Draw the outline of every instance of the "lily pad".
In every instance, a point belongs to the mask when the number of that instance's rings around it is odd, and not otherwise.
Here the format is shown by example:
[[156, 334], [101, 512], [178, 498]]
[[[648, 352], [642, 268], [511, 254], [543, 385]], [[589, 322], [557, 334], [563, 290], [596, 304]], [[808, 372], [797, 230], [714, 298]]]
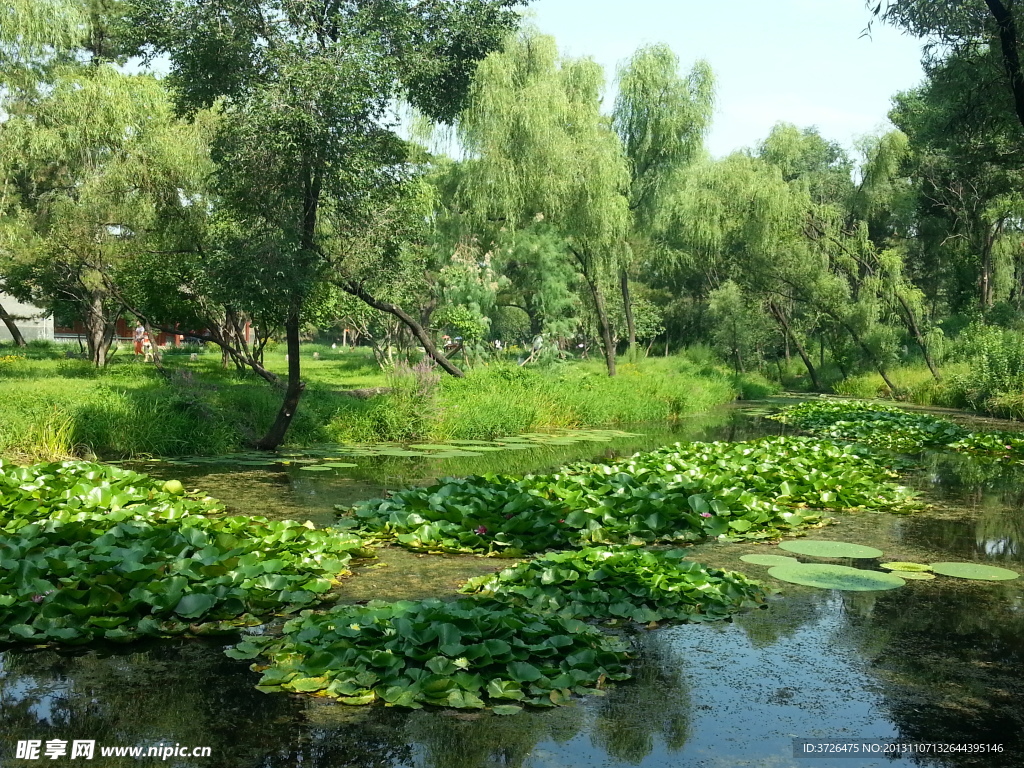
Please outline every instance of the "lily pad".
[[912, 580], [933, 580], [936, 576], [932, 573], [921, 572], [915, 571], [900, 571], [899, 574], [900, 578]]
[[828, 558], [876, 558], [882, 556], [883, 551], [870, 547], [846, 542], [802, 539], [793, 541], [786, 541], [779, 544], [780, 549], [811, 557]]
[[786, 556], [766, 554], [748, 554], [740, 557], [739, 559], [744, 562], [757, 565], [770, 566], [796, 565], [801, 563], [795, 558]]
[[881, 567], [894, 571], [905, 572], [928, 572], [932, 570], [930, 566], [923, 564], [900, 561], [881, 563]]
[[320, 465], [322, 466], [332, 468], [346, 468], [357, 467], [358, 465], [354, 463], [346, 462], [331, 462]]
[[447, 451], [454, 447], [454, 444], [410, 444], [409, 447], [419, 450], [436, 450]]
[[467, 457], [478, 457], [483, 455], [482, 453], [474, 451], [451, 450], [446, 452], [439, 452], [432, 454], [432, 458], [444, 458]]
[[1019, 578], [1019, 573], [1008, 569], [975, 563], [940, 562], [930, 564], [932, 570], [936, 573], [948, 576], [965, 579], [991, 581], [1013, 580]]
[[825, 564], [776, 565], [768, 570], [768, 574], [774, 578], [787, 582], [824, 589], [834, 589], [850, 591], [877, 591], [893, 589], [905, 585], [905, 580], [891, 573], [872, 571], [845, 566]]
[[299, 468], [300, 470], [305, 471], [330, 471], [331, 467], [323, 465], [315, 465], [311, 466], [304, 466]]

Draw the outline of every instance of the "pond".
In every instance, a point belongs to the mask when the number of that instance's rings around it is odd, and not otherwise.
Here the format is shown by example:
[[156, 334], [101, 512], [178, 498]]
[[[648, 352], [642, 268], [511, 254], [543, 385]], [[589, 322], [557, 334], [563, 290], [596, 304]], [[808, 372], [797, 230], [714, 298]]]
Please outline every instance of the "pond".
[[[769, 551], [762, 544], [711, 544], [694, 547], [693, 559], [741, 571], [782, 588], [765, 609], [745, 614], [728, 623], [684, 625], [641, 633], [634, 680], [612, 687], [607, 696], [507, 718], [481, 713], [352, 707], [306, 697], [262, 694], [253, 688], [259, 675], [221, 652], [234, 638], [171, 641], [102, 649], [0, 653], [0, 766], [31, 765], [13, 756], [17, 740], [84, 739], [110, 746], [172, 745], [210, 747], [210, 758], [148, 758], [164, 765], [236, 768], [487, 768], [589, 768], [593, 766], [802, 766], [806, 768], [920, 765], [909, 757], [794, 757], [793, 739], [905, 739], [925, 743], [1002, 744], [1003, 752], [954, 752], [926, 757], [924, 764], [943, 766], [1020, 766], [1024, 756], [1024, 582], [912, 581], [899, 590], [859, 593], [818, 590], [773, 582], [762, 567], [741, 563], [740, 554]], [[784, 426], [760, 418], [758, 409], [730, 408], [684, 422], [675, 430], [632, 429], [636, 435], [447, 459], [386, 456], [365, 457], [333, 472], [306, 472], [302, 463], [261, 467], [146, 465], [152, 474], [179, 478], [225, 501], [233, 512], [331, 523], [335, 506], [448, 474], [538, 471], [579, 459], [605, 458], [680, 440], [739, 440], [786, 431]], [[978, 560], [1019, 569], [1024, 556], [1024, 469], [934, 453], [907, 481], [922, 490], [932, 506], [911, 516], [864, 513], [838, 516], [839, 522], [814, 536], [868, 544], [901, 561]], [[489, 558], [420, 555], [388, 547], [374, 565], [360, 568], [344, 588], [344, 600], [415, 598], [451, 595], [459, 582], [506, 564]], [[138, 758], [98, 757], [96, 766], [138, 765]]]

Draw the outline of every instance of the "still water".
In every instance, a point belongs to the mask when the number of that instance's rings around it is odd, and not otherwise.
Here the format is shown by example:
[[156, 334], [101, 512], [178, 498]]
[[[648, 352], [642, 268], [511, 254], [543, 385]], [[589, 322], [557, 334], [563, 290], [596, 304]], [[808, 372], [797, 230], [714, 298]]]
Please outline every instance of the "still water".
[[[228, 640], [181, 640], [107, 649], [0, 653], [0, 767], [44, 764], [14, 758], [17, 740], [85, 739], [109, 746], [209, 746], [211, 758], [100, 758], [84, 765], [112, 766], [154, 764], [216, 768], [493, 768], [685, 767], [856, 768], [860, 766], [1024, 766], [1024, 582], [982, 583], [939, 578], [880, 593], [822, 591], [786, 584], [765, 609], [738, 616], [733, 622], [668, 628], [640, 633], [634, 680], [617, 685], [606, 697], [581, 700], [563, 708], [514, 716], [347, 706], [295, 696], [261, 694], [252, 687], [259, 675], [221, 653]], [[155, 474], [180, 477], [225, 501], [233, 512], [330, 523], [334, 506], [377, 495], [386, 490], [448, 474], [538, 471], [577, 459], [610, 457], [682, 439], [740, 440], [782, 431], [781, 426], [742, 409], [727, 409], [683, 424], [676, 431], [652, 430], [610, 442], [545, 447], [458, 460], [376, 459], [328, 477], [291, 467], [233, 470], [223, 466], [147, 468]], [[1024, 555], [1024, 469], [934, 454], [905, 481], [921, 489], [933, 506], [912, 516], [877, 514], [846, 515], [814, 536], [877, 546], [890, 560], [979, 560], [1020, 570]], [[373, 567], [360, 568], [346, 586], [346, 600], [448, 596], [464, 578], [497, 569], [501, 562], [477, 557], [424, 556], [387, 548]], [[1003, 752], [946, 754], [923, 757], [793, 757], [793, 738], [872, 739], [894, 737], [923, 742], [1003, 745]], [[740, 554], [771, 551], [762, 544], [713, 544], [694, 548], [693, 558], [760, 577], [765, 569], [739, 562]], [[79, 764], [64, 757], [47, 765]]]

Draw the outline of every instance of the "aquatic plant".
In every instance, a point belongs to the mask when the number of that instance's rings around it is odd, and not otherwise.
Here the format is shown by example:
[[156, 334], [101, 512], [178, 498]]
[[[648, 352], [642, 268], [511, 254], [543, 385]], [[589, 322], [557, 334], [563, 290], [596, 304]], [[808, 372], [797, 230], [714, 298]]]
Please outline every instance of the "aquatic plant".
[[872, 547], [839, 541], [833, 541], [800, 539], [793, 541], [785, 541], [780, 544], [780, 549], [807, 556], [823, 558], [843, 558], [866, 559], [882, 557], [882, 551]]
[[554, 474], [521, 476], [481, 475], [445, 479], [429, 487], [401, 490], [389, 498], [360, 502], [347, 514], [356, 529], [389, 538], [410, 549], [443, 552], [480, 552], [517, 556], [524, 553], [601, 544], [640, 544], [692, 542], [719, 536], [731, 539], [771, 539], [821, 522], [820, 510], [859, 508], [904, 512], [915, 507], [914, 493], [890, 481], [895, 475], [880, 460], [847, 447], [801, 438], [770, 438], [746, 443], [682, 443], [608, 463], [573, 463]]
[[930, 563], [931, 570], [938, 574], [958, 578], [975, 580], [994, 581], [1014, 580], [1018, 578], [1020, 574], [1013, 570], [977, 563], [949, 562]]
[[665, 550], [587, 548], [583, 550], [551, 554], [518, 564], [497, 574], [470, 579], [460, 592], [490, 598], [539, 613], [550, 613], [582, 619], [620, 619], [644, 624], [669, 620], [699, 622], [725, 618], [738, 611], [763, 603], [765, 592], [761, 585], [738, 573], [718, 570], [685, 559], [685, 552], [679, 549]]
[[627, 679], [627, 644], [623, 639], [605, 633], [577, 619], [553, 615], [536, 615], [489, 600], [463, 599], [452, 602], [432, 599], [391, 603], [372, 602], [365, 606], [338, 606], [325, 613], [305, 612], [285, 624], [282, 637], [248, 638], [226, 653], [236, 659], [268, 658], [269, 665], [255, 663], [252, 669], [262, 672], [259, 690], [313, 693], [356, 706], [381, 701], [391, 705], [420, 709], [423, 705], [477, 709], [490, 705], [499, 715], [517, 713], [524, 704], [546, 708], [568, 702], [572, 696], [599, 693], [605, 681]]
[[166, 636], [192, 630], [202, 633], [258, 623], [258, 617], [314, 604], [344, 576], [351, 557], [371, 555], [359, 537], [332, 529], [315, 530], [313, 525], [257, 517], [223, 516], [216, 500], [188, 496], [176, 481], [161, 483], [138, 473], [86, 462], [64, 462], [12, 468], [0, 462], [0, 642], [81, 643], [98, 638], [125, 643], [143, 636]]
[[789, 424], [809, 433], [835, 439], [852, 441], [901, 453], [916, 453], [932, 447], [994, 458], [1011, 458], [1024, 461], [1024, 437], [1019, 433], [1004, 431], [972, 431], [949, 420], [881, 404], [861, 401], [819, 399], [788, 407], [770, 418]]
[[906, 581], [892, 573], [861, 569], [838, 565], [801, 563], [796, 565], [781, 565], [770, 568], [768, 574], [774, 578], [787, 582], [824, 589], [835, 589], [847, 591], [875, 591], [886, 590], [904, 586]]

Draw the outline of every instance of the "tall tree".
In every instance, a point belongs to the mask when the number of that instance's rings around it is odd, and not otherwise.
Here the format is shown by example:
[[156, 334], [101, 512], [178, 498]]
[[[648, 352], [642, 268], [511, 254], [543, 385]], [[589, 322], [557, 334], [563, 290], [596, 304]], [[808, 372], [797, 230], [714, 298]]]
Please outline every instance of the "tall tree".
[[614, 376], [616, 351], [606, 298], [607, 285], [617, 275], [628, 225], [628, 170], [620, 142], [600, 108], [604, 77], [601, 67], [591, 60], [560, 58], [554, 39], [528, 29], [510, 40], [502, 53], [492, 55], [480, 67], [469, 105], [458, 121], [458, 132], [468, 156], [459, 205], [483, 225], [498, 220], [509, 232], [523, 231], [542, 219], [561, 233], [573, 265], [584, 281], [596, 313], [608, 374]]
[[714, 79], [708, 62], [698, 61], [687, 76], [681, 75], [678, 57], [668, 46], [660, 44], [640, 48], [619, 72], [618, 89], [613, 112], [613, 125], [622, 143], [628, 162], [630, 176], [628, 197], [632, 221], [631, 240], [620, 261], [618, 275], [626, 322], [630, 355], [635, 354], [636, 332], [629, 283], [630, 258], [639, 250], [651, 251], [649, 244], [655, 233], [655, 223], [668, 198], [673, 180], [684, 166], [698, 156], [711, 121], [714, 103]]
[[282, 442], [305, 387], [301, 379], [299, 334], [304, 306], [331, 266], [324, 247], [331, 217], [351, 227], [371, 218], [372, 207], [399, 190], [410, 174], [404, 145], [388, 120], [388, 107], [399, 95], [434, 119], [451, 119], [459, 110], [477, 62], [496, 47], [519, 20], [513, 9], [519, 0], [380, 0], [352, 3], [293, 0], [141, 0], [130, 10], [141, 47], [151, 55], [166, 53], [171, 59], [170, 83], [184, 112], [217, 104], [223, 115], [215, 143], [216, 189], [222, 208], [251, 236], [251, 252], [240, 255], [238, 271], [259, 269], [265, 292], [280, 299], [289, 358], [288, 382], [281, 409], [257, 447], [272, 450]]

